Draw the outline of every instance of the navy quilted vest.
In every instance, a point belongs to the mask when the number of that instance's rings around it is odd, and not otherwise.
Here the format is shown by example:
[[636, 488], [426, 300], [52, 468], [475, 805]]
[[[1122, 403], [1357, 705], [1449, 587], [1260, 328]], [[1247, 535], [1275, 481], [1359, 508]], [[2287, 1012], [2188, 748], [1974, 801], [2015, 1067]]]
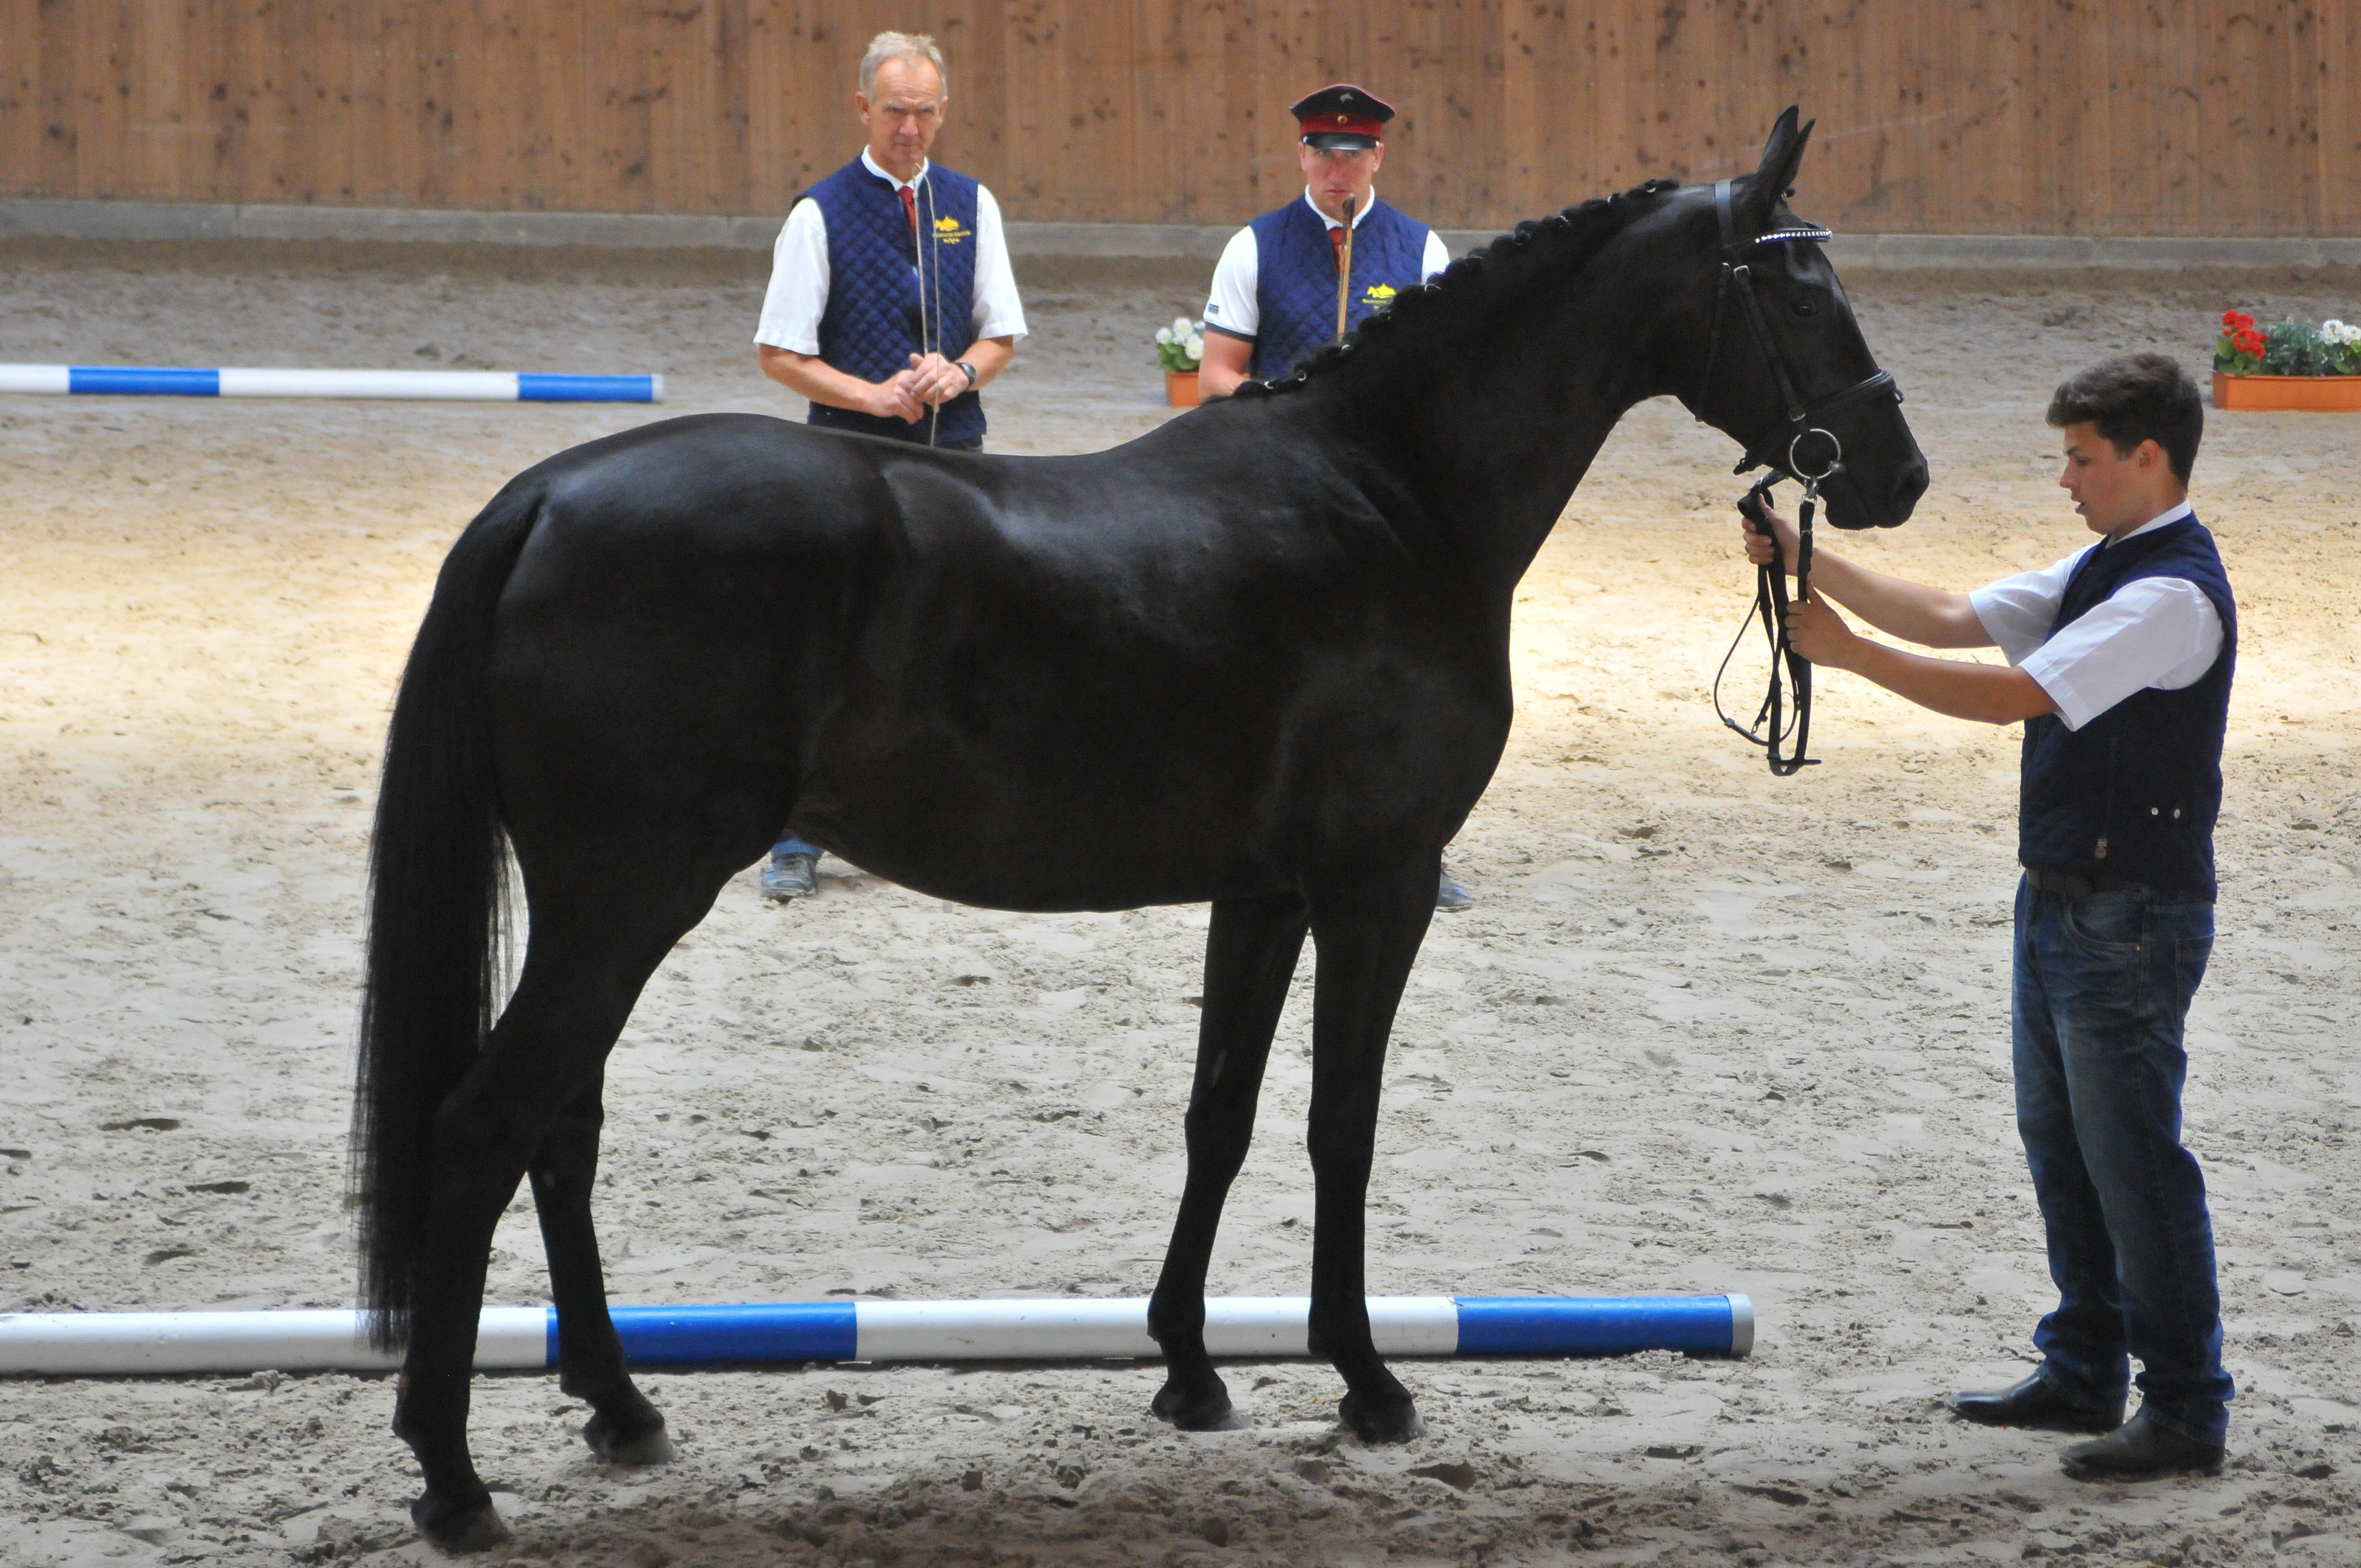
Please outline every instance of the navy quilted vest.
[[[1290, 374], [1298, 360], [1335, 339], [1337, 258], [1325, 223], [1302, 198], [1252, 221], [1257, 249], [1257, 334], [1249, 367], [1251, 376], [1267, 380]], [[1428, 227], [1378, 199], [1355, 228], [1347, 326], [1355, 325], [1423, 279]]]
[[[834, 368], [875, 383], [909, 367], [909, 356], [935, 345], [949, 360], [959, 361], [972, 345], [978, 183], [971, 178], [931, 164], [916, 191], [920, 241], [916, 246], [897, 189], [855, 159], [815, 185], [806, 196], [818, 203], [824, 219], [830, 269], [829, 299], [818, 330], [819, 357]], [[813, 403], [809, 418], [816, 424], [920, 443], [928, 439], [929, 420], [910, 423]], [[982, 437], [987, 428], [980, 398], [972, 389], [941, 407], [934, 433], [939, 442]]]
[[2212, 535], [2192, 516], [2147, 534], [2089, 551], [2069, 581], [2050, 637], [2132, 581], [2152, 577], [2184, 578], [2204, 592], [2221, 618], [2224, 642], [2214, 663], [2199, 682], [2177, 691], [2143, 688], [2076, 731], [2055, 714], [2037, 716], [2026, 725], [2021, 766], [2020, 862], [2046, 871], [2118, 877], [2211, 899], [2216, 891], [2212, 836], [2222, 797], [2221, 759], [2235, 657], [2236, 622], [2233, 596]]

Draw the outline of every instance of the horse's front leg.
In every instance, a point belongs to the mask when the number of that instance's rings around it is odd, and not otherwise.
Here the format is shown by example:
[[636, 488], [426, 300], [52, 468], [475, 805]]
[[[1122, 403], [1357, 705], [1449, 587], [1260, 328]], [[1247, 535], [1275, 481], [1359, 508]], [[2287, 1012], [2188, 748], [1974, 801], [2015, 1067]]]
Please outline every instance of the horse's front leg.
[[1257, 1097], [1274, 1031], [1284, 1005], [1306, 931], [1307, 909], [1300, 896], [1290, 894], [1213, 903], [1209, 934], [1199, 1052], [1186, 1122], [1188, 1176], [1167, 1256], [1148, 1311], [1148, 1329], [1164, 1351], [1168, 1378], [1153, 1403], [1154, 1413], [1186, 1430], [1216, 1430], [1240, 1424], [1203, 1344], [1204, 1293], [1208, 1267], [1224, 1202], [1250, 1145]]
[[1317, 951], [1312, 1091], [1308, 1141], [1317, 1190], [1310, 1324], [1312, 1353], [1328, 1355], [1348, 1385], [1338, 1413], [1346, 1426], [1367, 1442], [1399, 1442], [1418, 1435], [1422, 1429], [1411, 1396], [1387, 1368], [1374, 1347], [1366, 1302], [1365, 1210], [1387, 1046], [1400, 997], [1433, 910], [1440, 855], [1426, 855], [1312, 890], [1312, 930]]

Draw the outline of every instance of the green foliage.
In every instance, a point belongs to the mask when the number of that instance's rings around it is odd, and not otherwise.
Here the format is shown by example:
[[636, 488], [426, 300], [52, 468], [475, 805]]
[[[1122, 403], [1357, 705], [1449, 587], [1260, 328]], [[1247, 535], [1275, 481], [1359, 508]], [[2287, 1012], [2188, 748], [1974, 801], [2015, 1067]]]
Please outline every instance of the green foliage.
[[2268, 374], [2301, 376], [2320, 376], [2334, 374], [2330, 348], [2316, 330], [2288, 318], [2269, 328], [2265, 334], [2266, 345], [2262, 357], [2262, 370]]

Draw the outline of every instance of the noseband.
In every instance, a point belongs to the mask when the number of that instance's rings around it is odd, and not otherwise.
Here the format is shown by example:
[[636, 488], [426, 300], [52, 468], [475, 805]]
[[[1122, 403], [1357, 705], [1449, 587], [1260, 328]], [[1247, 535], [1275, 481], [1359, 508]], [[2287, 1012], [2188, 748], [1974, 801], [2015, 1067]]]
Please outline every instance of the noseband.
[[[1787, 637], [1788, 596], [1780, 548], [1765, 514], [1764, 496], [1784, 477], [1806, 486], [1797, 515], [1796, 602], [1808, 602], [1814, 520], [1822, 484], [1844, 468], [1841, 444], [1815, 421], [1836, 410], [1884, 395], [1899, 403], [1903, 395], [1888, 372], [1879, 369], [1864, 379], [1811, 403], [1802, 400], [1792, 368], [1768, 327], [1744, 256], [1759, 246], [1795, 242], [1821, 243], [1834, 236], [1828, 228], [1799, 224], [1741, 240], [1736, 232], [1732, 180], [1721, 180], [1714, 187], [1721, 259], [1712, 327], [1697, 396], [1690, 406], [1700, 414], [1711, 388], [1730, 300], [1734, 297], [1779, 395], [1784, 422], [1780, 429], [1749, 447], [1732, 472], [1772, 466], [1738, 503], [1741, 512], [1772, 539], [1772, 560], [1759, 569], [1754, 608], [1747, 622], [1759, 616], [1771, 649], [1771, 672], [1765, 699], [1751, 726], [1741, 726], [1721, 708], [1719, 695], [1721, 677], [1738, 643], [1735, 638], [1716, 675], [1713, 691], [1716, 711], [1727, 727], [1765, 751], [1771, 773], [1784, 778], [1817, 762], [1806, 757], [1811, 707], [1811, 665], [1793, 651]], [[1828, 458], [1815, 472], [1805, 473], [1797, 453], [1812, 436], [1826, 444]], [[1783, 755], [1786, 734], [1782, 664], [1794, 693], [1793, 746]]]

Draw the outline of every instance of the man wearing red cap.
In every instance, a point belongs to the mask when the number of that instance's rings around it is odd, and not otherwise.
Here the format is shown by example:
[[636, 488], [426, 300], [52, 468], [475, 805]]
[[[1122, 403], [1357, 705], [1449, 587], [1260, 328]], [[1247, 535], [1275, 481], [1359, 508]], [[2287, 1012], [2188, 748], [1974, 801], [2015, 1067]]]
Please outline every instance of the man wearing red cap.
[[[1383, 160], [1383, 129], [1395, 109], [1357, 85], [1341, 83], [1321, 89], [1291, 106], [1300, 128], [1299, 161], [1307, 181], [1302, 198], [1254, 220], [1231, 239], [1217, 265], [1204, 314], [1205, 332], [1199, 382], [1203, 396], [1227, 396], [1246, 379], [1284, 378], [1301, 358], [1337, 338], [1339, 285], [1345, 291], [1347, 329], [1449, 265], [1447, 249], [1428, 226], [1376, 200], [1372, 185]], [[1440, 878], [1437, 904], [1443, 909], [1464, 909], [1471, 901], [1466, 890], [1447, 873]], [[1345, 221], [1348, 199], [1352, 212], [1349, 245]]]
[[1255, 220], [1232, 238], [1217, 266], [1204, 315], [1206, 333], [1199, 385], [1206, 396], [1226, 395], [1246, 379], [1284, 378], [1300, 358], [1336, 338], [1337, 291], [1345, 259], [1345, 203], [1353, 206], [1346, 320], [1348, 327], [1448, 265], [1448, 251], [1430, 228], [1375, 199], [1373, 185], [1384, 156], [1383, 129], [1396, 111], [1363, 88], [1347, 83], [1323, 88], [1292, 105], [1300, 133], [1299, 161], [1308, 182], [1302, 198]]

